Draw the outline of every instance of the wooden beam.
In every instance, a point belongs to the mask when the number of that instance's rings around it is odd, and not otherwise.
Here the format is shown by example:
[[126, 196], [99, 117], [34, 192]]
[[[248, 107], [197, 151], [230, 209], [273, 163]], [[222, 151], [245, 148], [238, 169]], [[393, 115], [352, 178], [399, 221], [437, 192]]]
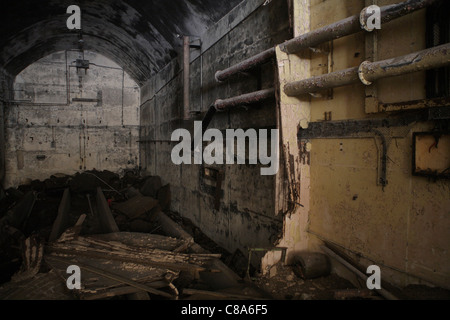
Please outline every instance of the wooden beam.
[[108, 233], [118, 232], [120, 231], [114, 219], [110, 209], [103, 193], [100, 187], [98, 187], [97, 190], [97, 200], [98, 216], [103, 232]]
[[[105, 270], [99, 269], [95, 267], [85, 264], [76, 261], [77, 266], [78, 266], [82, 269], [116, 281], [122, 283], [127, 284], [135, 288], [160, 296], [171, 299], [175, 298], [174, 296], [167, 293], [136, 282]], [[45, 259], [49, 259], [62, 263], [66, 263], [70, 265], [74, 263], [70, 260], [59, 257], [51, 256], [46, 256]]]
[[49, 237], [49, 242], [53, 242], [57, 240], [67, 227], [68, 218], [68, 214], [70, 210], [71, 204], [70, 190], [67, 188], [64, 192], [63, 196], [58, 209], [58, 214], [53, 224], [51, 233]]

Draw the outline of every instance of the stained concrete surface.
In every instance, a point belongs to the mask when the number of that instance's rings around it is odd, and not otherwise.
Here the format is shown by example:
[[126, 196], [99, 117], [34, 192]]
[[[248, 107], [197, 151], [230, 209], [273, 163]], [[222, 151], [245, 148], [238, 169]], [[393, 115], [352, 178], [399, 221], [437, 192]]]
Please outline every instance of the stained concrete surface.
[[[6, 142], [5, 159], [6, 170], [4, 188], [17, 187], [29, 179], [45, 179], [54, 173], [73, 174], [81, 170], [107, 170], [116, 172], [139, 167], [139, 147], [137, 142], [139, 138], [139, 86], [116, 63], [105, 57], [93, 52], [64, 51], [54, 53], [29, 66], [16, 77], [14, 84], [14, 99], [17, 103], [9, 105], [5, 110], [5, 138]], [[88, 70], [76, 70], [74, 61], [81, 57], [91, 62]], [[94, 99], [94, 102], [77, 102], [76, 99]]]
[[[209, 26], [216, 22], [232, 9], [240, 0], [220, 2], [210, 0], [200, 3], [196, 1], [142, 1], [138, 0], [116, 1], [84, 1], [78, 2], [82, 12], [82, 30], [85, 50], [94, 50], [117, 60], [140, 85], [151, 76], [162, 69], [175, 55], [182, 43], [177, 34], [201, 36]], [[70, 1], [37, 1], [21, 0], [9, 3], [5, 9], [8, 13], [0, 23], [0, 65], [4, 66], [12, 74], [17, 74], [30, 64], [51, 53], [69, 48], [78, 49], [79, 31], [71, 31], [66, 28], [66, 21], [69, 16], [66, 12], [68, 6], [74, 4]]]

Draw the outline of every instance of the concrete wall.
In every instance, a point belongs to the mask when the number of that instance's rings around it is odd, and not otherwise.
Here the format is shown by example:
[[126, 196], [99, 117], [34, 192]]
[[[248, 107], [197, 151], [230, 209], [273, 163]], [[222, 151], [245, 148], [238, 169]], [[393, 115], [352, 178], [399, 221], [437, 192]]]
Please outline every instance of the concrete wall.
[[[84, 58], [92, 63], [86, 73], [73, 67], [76, 59], [81, 57], [79, 52], [67, 50], [67, 60], [65, 52], [57, 52], [31, 65], [17, 76], [14, 84], [15, 102], [9, 104], [5, 112], [6, 128], [6, 176], [5, 187], [16, 186], [30, 179], [44, 179], [55, 173], [72, 174], [79, 171], [95, 169], [102, 170], [118, 171], [139, 166], [139, 150], [137, 141], [139, 137], [139, 108], [140, 90], [136, 83], [112, 61], [96, 53], [86, 52]], [[100, 102], [77, 102], [72, 100], [77, 98], [98, 99]], [[69, 104], [66, 97], [70, 91]], [[70, 77], [66, 80], [66, 69]]]
[[8, 101], [12, 96], [13, 77], [0, 67], [0, 183], [3, 184], [5, 176], [5, 160], [6, 155], [5, 132], [5, 109]]
[[[381, 266], [383, 279], [401, 287], [416, 282], [450, 288], [450, 211], [450, 182], [446, 180], [435, 181], [412, 175], [413, 133], [431, 131], [434, 123], [424, 122], [407, 127], [398, 128], [399, 133], [392, 138], [388, 152], [387, 177], [389, 184], [383, 189], [378, 182], [380, 148], [373, 138], [333, 139], [311, 139], [297, 143], [292, 135], [283, 136], [283, 148], [292, 147], [284, 154], [295, 163], [295, 170], [291, 171], [295, 178], [299, 195], [298, 199], [305, 207], [292, 209], [284, 224], [290, 225], [279, 245], [289, 245], [291, 255], [300, 250], [318, 250], [324, 239], [338, 245], [357, 261], [366, 266], [373, 264]], [[281, 95], [282, 121], [293, 127], [308, 127], [308, 122], [324, 121], [324, 112], [332, 112], [332, 120], [359, 119], [388, 116], [378, 104], [425, 99], [425, 73], [417, 73], [409, 75], [382, 80], [370, 87], [359, 84], [334, 89], [332, 96], [312, 97], [307, 99], [293, 98]], [[361, 32], [332, 42], [332, 56], [310, 53], [287, 55], [278, 50], [278, 61], [280, 68], [281, 88], [287, 82], [357, 66], [370, 56], [366, 44], [366, 34]], [[382, 30], [378, 32], [378, 60], [390, 58], [425, 49], [425, 11], [423, 10], [382, 26]], [[364, 6], [364, 1], [351, 0], [343, 2], [338, 0], [299, 0], [295, 2], [296, 24], [296, 33], [300, 34], [359, 13]], [[369, 90], [376, 89], [378, 99], [376, 107], [367, 97]], [[280, 206], [290, 194], [281, 192]], [[399, 1], [377, 1], [380, 6]], [[299, 112], [289, 113], [282, 111], [292, 107]], [[297, 19], [300, 15], [307, 16], [304, 20]], [[267, 256], [266, 265], [271, 263]]]
[[[251, 75], [241, 75], [222, 83], [217, 83], [214, 76], [217, 71], [228, 67], [290, 38], [287, 0], [275, 0], [263, 7], [264, 1], [251, 1], [243, 2], [202, 36], [202, 51], [192, 48], [190, 110], [202, 113], [190, 121], [181, 121], [183, 113], [183, 85], [182, 61], [176, 60], [172, 61], [165, 70], [154, 77], [141, 89], [141, 99], [143, 103], [141, 110], [141, 140], [147, 140], [141, 144], [141, 160], [143, 168], [150, 174], [161, 176], [165, 183], [170, 183], [172, 192], [172, 210], [190, 219], [221, 246], [232, 252], [238, 248], [247, 254], [247, 247], [272, 246], [282, 230], [282, 219], [275, 214], [274, 201], [274, 176], [260, 176], [260, 165], [234, 165], [206, 166], [210, 168], [222, 171], [224, 177], [220, 190], [220, 210], [215, 210], [214, 205], [217, 181], [204, 177], [204, 167], [199, 165], [174, 165], [171, 160], [171, 153], [174, 143], [161, 142], [160, 140], [170, 140], [172, 132], [179, 128], [186, 128], [192, 131], [194, 119], [201, 119], [215, 99], [222, 99], [274, 86], [275, 67], [273, 63], [267, 63]], [[216, 115], [209, 128], [221, 129], [276, 128], [275, 100], [249, 107], [248, 110], [241, 108]]]

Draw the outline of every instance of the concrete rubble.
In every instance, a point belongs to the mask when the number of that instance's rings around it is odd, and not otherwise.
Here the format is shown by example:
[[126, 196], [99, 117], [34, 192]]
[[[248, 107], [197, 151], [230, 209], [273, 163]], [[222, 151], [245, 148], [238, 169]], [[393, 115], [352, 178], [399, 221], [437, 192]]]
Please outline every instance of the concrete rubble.
[[[81, 299], [88, 300], [111, 299], [168, 299], [173, 300], [199, 297], [213, 299], [238, 299], [267, 298], [264, 292], [246, 286], [240, 277], [220, 260], [221, 254], [211, 253], [196, 243], [191, 235], [164, 213], [170, 206], [170, 185], [162, 185], [160, 177], [141, 177], [134, 172], [127, 172], [122, 178], [110, 172], [89, 171], [72, 176], [56, 175], [44, 181], [34, 181], [29, 185], [5, 191], [0, 203], [2, 211], [0, 217], [1, 229], [0, 248], [2, 275], [0, 290], [0, 299], [58, 299]], [[71, 273], [67, 272], [69, 266], [78, 265], [82, 274], [81, 289], [69, 290], [67, 286]]]

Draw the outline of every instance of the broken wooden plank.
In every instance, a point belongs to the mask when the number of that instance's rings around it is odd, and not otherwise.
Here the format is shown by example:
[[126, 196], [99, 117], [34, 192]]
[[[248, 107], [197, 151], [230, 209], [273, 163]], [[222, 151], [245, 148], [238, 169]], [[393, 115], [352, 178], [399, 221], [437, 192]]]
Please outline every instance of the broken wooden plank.
[[100, 259], [111, 260], [134, 263], [139, 264], [150, 266], [158, 268], [163, 268], [171, 270], [179, 271], [196, 272], [221, 272], [214, 269], [210, 269], [196, 265], [187, 263], [173, 262], [167, 262], [153, 261], [146, 258], [140, 258], [109, 254], [101, 252], [89, 252], [81, 250], [73, 250], [58, 248], [52, 247], [54, 248], [49, 248], [49, 252], [50, 252], [75, 256], [81, 256], [95, 258]]
[[63, 232], [67, 229], [68, 225], [68, 214], [70, 210], [71, 204], [71, 200], [70, 191], [68, 187], [64, 192], [63, 196], [58, 209], [58, 214], [53, 224], [51, 233], [49, 237], [49, 243], [57, 240]]
[[80, 232], [81, 232], [82, 226], [86, 218], [86, 214], [82, 214], [78, 219], [76, 223], [73, 227], [69, 228], [65, 231], [63, 233], [57, 240], [57, 242], [62, 242], [71, 241], [77, 238]]
[[171, 250], [175, 253], [180, 253], [186, 251], [195, 243], [193, 239], [194, 238], [189, 238], [191, 239], [187, 240], [181, 245], [173, 250]]
[[[119, 282], [127, 284], [131, 286], [150, 293], [167, 298], [172, 299], [177, 298], [172, 295], [167, 293], [150, 287], [139, 283], [108, 271], [97, 268], [77, 261], [77, 265], [82, 269], [95, 273], [103, 277], [106, 277]], [[46, 256], [45, 259], [48, 259], [61, 262], [61, 263], [65, 263], [72, 264], [72, 261], [60, 257], [50, 256]]]
[[[158, 281], [163, 281], [167, 284], [167, 275], [170, 274], [172, 281], [180, 275], [167, 269], [150, 267], [138, 264], [111, 260], [105, 260], [81, 256], [68, 256], [60, 257], [71, 261], [70, 265], [77, 265], [76, 261], [93, 266], [101, 270], [105, 270], [136, 282], [154, 287], [153, 284]], [[76, 292], [79, 297], [84, 295], [103, 292], [109, 290], [122, 286], [124, 285], [108, 278], [100, 276], [94, 273], [85, 270], [82, 274], [82, 288]], [[44, 260], [50, 268], [56, 272], [65, 284], [69, 276], [67, 272], [68, 263], [63, 263], [56, 261], [50, 261], [53, 255], [47, 256], [51, 258]]]
[[22, 264], [20, 270], [11, 277], [11, 282], [19, 282], [27, 280], [32, 278], [38, 273], [41, 266], [41, 262], [43, 258], [44, 246], [42, 242], [38, 240], [37, 236], [33, 235], [24, 241], [22, 248]]
[[[155, 216], [158, 222], [161, 226], [165, 233], [170, 236], [190, 241], [194, 238], [189, 234], [170, 218], [165, 214], [159, 210]], [[208, 252], [196, 243], [194, 243], [191, 247], [192, 250], [197, 253], [206, 253]]]
[[107, 202], [103, 193], [100, 187], [97, 187], [97, 200], [98, 216], [100, 223], [101, 229], [102, 229], [104, 233], [118, 232], [120, 231], [114, 219]]
[[[202, 280], [216, 290], [239, 286], [241, 279], [240, 277], [219, 259], [212, 259], [208, 264], [209, 268], [219, 270], [220, 274], [214, 274], [205, 272], [200, 274], [199, 275]], [[191, 236], [169, 217], [162, 212], [158, 212], [156, 217], [161, 226], [163, 231], [170, 236], [188, 240], [193, 239]], [[196, 253], [210, 253], [195, 242], [194, 242], [190, 249]]]
[[94, 240], [88, 237], [82, 237], [69, 242], [53, 244], [48, 246], [49, 249], [57, 249], [78, 250], [90, 252], [94, 252], [108, 255], [133, 257], [155, 261], [174, 262], [202, 264], [214, 258], [219, 259], [222, 254], [198, 253], [193, 254], [191, 253], [181, 253], [157, 249], [150, 249], [139, 247], [126, 246], [124, 244], [112, 242], [106, 242], [98, 240]]
[[95, 235], [90, 235], [89, 238], [94, 239], [100, 240], [108, 242], [114, 242], [119, 243], [130, 246], [141, 248], [154, 248], [164, 250], [171, 251], [181, 246], [187, 242], [186, 240], [172, 237], [165, 236], [154, 234], [143, 233], [127, 232], [118, 232], [114, 233]]

